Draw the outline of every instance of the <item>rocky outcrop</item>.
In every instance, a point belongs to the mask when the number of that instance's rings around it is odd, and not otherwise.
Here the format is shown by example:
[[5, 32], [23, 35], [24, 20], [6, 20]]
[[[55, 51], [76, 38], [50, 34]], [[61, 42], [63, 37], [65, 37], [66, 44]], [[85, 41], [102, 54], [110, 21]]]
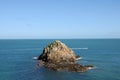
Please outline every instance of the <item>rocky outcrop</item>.
[[73, 61], [77, 60], [76, 59], [74, 52], [64, 44], [62, 42], [58, 41], [54, 41], [54, 42], [50, 44], [46, 47], [44, 49], [42, 55], [40, 55], [38, 59], [41, 60], [45, 61], [46, 62], [50, 61], [59, 62], [62, 60], [66, 60], [69, 61], [67, 60]]
[[54, 42], [50, 44], [46, 47], [44, 49], [42, 53], [38, 58], [38, 60], [40, 60], [39, 66], [41, 66], [41, 65], [49, 69], [58, 71], [63, 70], [73, 71], [78, 72], [84, 72], [91, 68], [94, 68], [94, 66], [83, 66], [77, 63], [76, 64], [76, 59], [77, 61], [80, 57], [81, 56], [77, 56], [73, 53], [75, 52], [69, 48], [63, 43], [59, 41], [54, 41]]

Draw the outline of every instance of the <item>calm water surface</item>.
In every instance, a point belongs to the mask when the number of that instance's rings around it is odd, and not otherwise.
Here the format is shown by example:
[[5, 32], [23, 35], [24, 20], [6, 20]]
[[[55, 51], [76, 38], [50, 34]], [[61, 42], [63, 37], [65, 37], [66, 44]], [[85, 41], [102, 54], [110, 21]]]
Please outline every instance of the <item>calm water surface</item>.
[[41, 39], [39, 40], [0, 40], [0, 80], [120, 80], [120, 39], [61, 39], [61, 41], [65, 43], [68, 46], [73, 49], [75, 53], [80, 55], [84, 59], [77, 61], [80, 63], [84, 65], [88, 64], [89, 65], [93, 65], [97, 66], [97, 68], [92, 70], [90, 70], [84, 73], [69, 72], [65, 71], [59, 72], [49, 70], [42, 67], [38, 67], [35, 65], [39, 62], [32, 59], [35, 56], [39, 56], [41, 53], [43, 48], [48, 44], [53, 41], [55, 40], [51, 39]]

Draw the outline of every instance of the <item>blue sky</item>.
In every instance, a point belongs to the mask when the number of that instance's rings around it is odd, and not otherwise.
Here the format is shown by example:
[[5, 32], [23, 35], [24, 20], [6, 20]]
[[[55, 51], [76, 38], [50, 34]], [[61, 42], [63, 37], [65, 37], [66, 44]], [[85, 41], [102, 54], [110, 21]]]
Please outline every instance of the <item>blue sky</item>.
[[0, 39], [32, 39], [51, 38], [120, 38], [120, 0], [0, 0]]

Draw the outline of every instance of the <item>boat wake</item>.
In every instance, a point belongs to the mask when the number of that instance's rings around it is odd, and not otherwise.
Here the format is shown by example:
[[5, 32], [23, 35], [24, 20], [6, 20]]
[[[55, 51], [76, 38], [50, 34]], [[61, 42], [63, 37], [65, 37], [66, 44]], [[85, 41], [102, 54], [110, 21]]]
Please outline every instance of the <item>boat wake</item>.
[[89, 49], [87, 48], [70, 48], [74, 50], [75, 49], [87, 50]]

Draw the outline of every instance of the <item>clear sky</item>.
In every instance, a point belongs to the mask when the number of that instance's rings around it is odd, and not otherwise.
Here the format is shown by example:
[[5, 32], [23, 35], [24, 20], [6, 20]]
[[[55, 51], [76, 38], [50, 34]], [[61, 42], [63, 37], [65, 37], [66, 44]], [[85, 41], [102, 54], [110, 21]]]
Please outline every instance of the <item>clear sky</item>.
[[45, 38], [120, 38], [120, 0], [0, 0], [0, 39], [36, 39]]

